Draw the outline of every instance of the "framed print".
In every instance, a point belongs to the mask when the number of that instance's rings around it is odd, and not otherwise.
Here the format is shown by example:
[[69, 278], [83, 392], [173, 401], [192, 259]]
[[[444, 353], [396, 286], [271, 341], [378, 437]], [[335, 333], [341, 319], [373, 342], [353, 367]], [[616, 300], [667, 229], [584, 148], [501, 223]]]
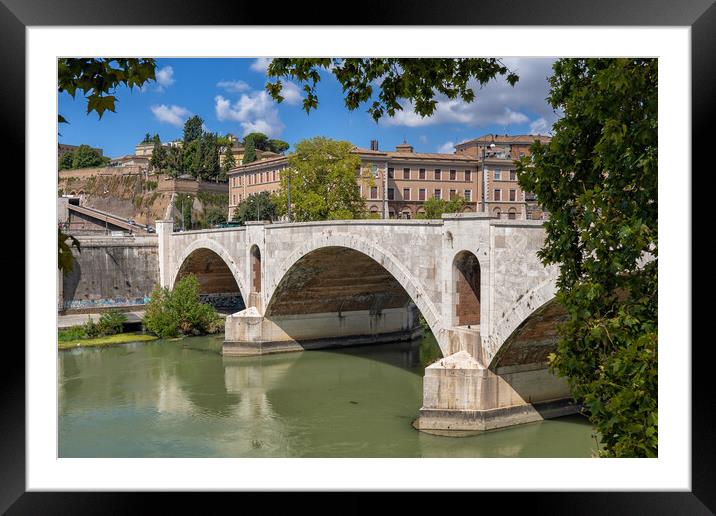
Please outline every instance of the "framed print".
[[[139, 509], [145, 498], [125, 491], [449, 491], [520, 492], [518, 504], [559, 513], [652, 512], [710, 513], [715, 510], [713, 427], [706, 352], [691, 341], [691, 158], [701, 155], [712, 129], [716, 6], [705, 0], [670, 7], [647, 1], [603, 4], [518, 2], [495, 10], [460, 1], [448, 6], [363, 4], [349, 25], [316, 22], [297, 15], [298, 5], [277, 9], [270, 26], [245, 25], [266, 15], [263, 6], [122, 4], [2, 1], [3, 111], [9, 126], [8, 148], [25, 147], [27, 332], [25, 353], [7, 347], [16, 365], [5, 375], [2, 508], [17, 514], [45, 509], [95, 512], [109, 504], [125, 512]], [[620, 245], [591, 242], [602, 264], [641, 238], [662, 243], [661, 264], [646, 251], [630, 274], [652, 270], [653, 287], [638, 307], [663, 323], [656, 356], [657, 325], [645, 325], [654, 345], [637, 358], [625, 356], [608, 367], [658, 391], [658, 412], [644, 415], [651, 444], [628, 442], [619, 432], [599, 436], [595, 420], [573, 414], [596, 410], [586, 389], [577, 404], [567, 381], [553, 374], [568, 365], [555, 328], [573, 314], [559, 262], [543, 260], [544, 235], [580, 210], [560, 211], [571, 201], [527, 180], [530, 170], [575, 168], [553, 191], [568, 191], [583, 161], [548, 162], [550, 142], [577, 155], [590, 144], [590, 125], [574, 129], [595, 107], [620, 117], [619, 98], [630, 98], [638, 115], [613, 134], [614, 147], [637, 130], [646, 150], [638, 156], [619, 154], [604, 168], [639, 167], [659, 173], [636, 175], [588, 216], [643, 217], [618, 233]], [[71, 267], [58, 276], [54, 260], [56, 230], [69, 255]], [[625, 337], [595, 323], [584, 342], [606, 342]], [[617, 304], [626, 290], [595, 281], [589, 299], [608, 288]], [[610, 413], [612, 425], [640, 403], [633, 400]], [[596, 76], [589, 94], [569, 97], [579, 87]], [[639, 202], [611, 206], [625, 190]], [[620, 324], [635, 325], [640, 316], [627, 310]], [[627, 372], [629, 360], [651, 364]], [[102, 69], [112, 58], [124, 71]], [[615, 459], [607, 451], [631, 446]], [[59, 175], [39, 181], [55, 165]]]

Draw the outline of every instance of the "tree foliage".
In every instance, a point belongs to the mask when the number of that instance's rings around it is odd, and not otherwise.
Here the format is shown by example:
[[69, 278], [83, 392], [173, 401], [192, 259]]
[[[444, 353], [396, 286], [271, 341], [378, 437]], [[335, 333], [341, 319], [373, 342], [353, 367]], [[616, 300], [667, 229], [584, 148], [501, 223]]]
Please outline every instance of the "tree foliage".
[[58, 268], [64, 273], [70, 273], [73, 269], [73, 260], [72, 247], [76, 248], [78, 252], [81, 252], [80, 242], [74, 237], [64, 233], [58, 229]]
[[176, 282], [173, 290], [156, 286], [150, 297], [150, 301], [147, 305], [144, 318], [144, 324], [149, 331], [162, 338], [175, 337], [180, 333], [196, 335], [217, 332], [221, 327], [221, 319], [214, 308], [210, 305], [201, 303], [199, 292], [199, 283], [194, 275], [187, 275]]
[[268, 142], [268, 147], [269, 148], [265, 149], [278, 154], [283, 154], [291, 146], [287, 142], [277, 139], [270, 139]]
[[73, 151], [67, 152], [60, 158], [59, 169], [62, 170], [69, 170], [104, 166], [108, 164], [110, 159], [105, 156], [101, 156], [98, 152], [86, 144], [83, 144]]
[[236, 161], [232, 152], [232, 148], [230, 146], [225, 148], [224, 155], [223, 153], [224, 159], [222, 165], [222, 171], [227, 172], [236, 167]]
[[246, 140], [242, 162], [244, 164], [251, 163], [257, 160], [255, 144], [253, 139]]
[[440, 219], [443, 213], [461, 213], [466, 205], [466, 200], [461, 195], [455, 195], [452, 200], [438, 199], [433, 197], [425, 201], [423, 207], [425, 211], [425, 215], [418, 214], [417, 218], [436, 219]]
[[[154, 59], [144, 58], [59, 58], [58, 63], [58, 93], [66, 92], [74, 98], [79, 89], [87, 100], [87, 113], [96, 112], [101, 120], [105, 111], [115, 112], [116, 94], [116, 88], [122, 85], [132, 88], [140, 87], [149, 81], [155, 80], [155, 73], [156, 63]], [[68, 122], [62, 115], [58, 115], [58, 122], [63, 123]]]
[[155, 142], [154, 145], [149, 165], [158, 173], [160, 173], [167, 169], [167, 148], [159, 142]]
[[247, 221], [264, 220], [276, 220], [278, 211], [276, 201], [273, 196], [266, 191], [263, 191], [258, 193], [252, 194], [238, 204], [235, 209], [232, 220], [243, 224]]
[[416, 113], [424, 117], [432, 115], [437, 103], [435, 96], [439, 94], [451, 99], [459, 99], [471, 103], [475, 98], [475, 86], [480, 87], [499, 75], [505, 76], [508, 83], [513, 86], [518, 80], [518, 76], [510, 71], [499, 59], [469, 58], [289, 58], [276, 58], [271, 61], [266, 75], [277, 80], [266, 84], [266, 89], [277, 102], [283, 102], [281, 77], [299, 81], [305, 93], [303, 108], [307, 113], [318, 107], [317, 84], [321, 78], [321, 70], [326, 70], [333, 74], [343, 88], [346, 108], [354, 110], [364, 103], [369, 103], [368, 111], [376, 122], [385, 115], [392, 116], [402, 110], [406, 102], [411, 103]]
[[532, 145], [532, 162], [524, 160], [517, 166], [522, 190], [535, 192], [541, 205], [551, 213], [546, 225], [546, 240], [540, 256], [545, 264], [560, 264], [557, 300], [565, 306], [570, 319], [560, 327], [560, 341], [550, 364], [555, 372], [567, 377], [574, 396], [583, 402], [604, 444], [603, 455], [622, 457], [652, 457], [657, 455], [657, 283], [658, 261], [657, 186], [657, 59], [560, 59], [554, 65], [549, 102], [565, 114], [555, 123], [551, 143]]
[[183, 130], [183, 141], [185, 145], [193, 141], [200, 139], [203, 133], [203, 119], [196, 115], [186, 120]]
[[288, 182], [290, 177], [292, 213], [292, 220], [297, 221], [328, 220], [362, 218], [364, 214], [365, 206], [357, 178], [360, 168], [360, 157], [352, 152], [353, 146], [350, 142], [338, 141], [323, 137], [318, 137], [301, 141], [295, 145], [295, 152], [288, 157], [288, 168], [281, 172], [281, 187], [277, 195], [279, 216], [287, 212]]

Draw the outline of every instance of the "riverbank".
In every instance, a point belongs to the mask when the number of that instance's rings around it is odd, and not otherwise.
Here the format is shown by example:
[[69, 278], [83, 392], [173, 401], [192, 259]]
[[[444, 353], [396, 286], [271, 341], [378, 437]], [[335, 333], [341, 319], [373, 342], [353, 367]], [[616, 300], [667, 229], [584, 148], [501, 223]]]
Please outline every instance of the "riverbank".
[[87, 347], [106, 346], [125, 343], [158, 340], [157, 336], [139, 333], [122, 333], [118, 334], [94, 338], [78, 339], [63, 341], [58, 340], [58, 350], [72, 349], [79, 347]]
[[[95, 311], [91, 313], [74, 313], [62, 315], [58, 314], [57, 321], [58, 329], [65, 329], [84, 324], [90, 319], [97, 323], [103, 313]], [[144, 309], [141, 310], [123, 311], [127, 318], [126, 323], [133, 324], [141, 323], [144, 317]]]

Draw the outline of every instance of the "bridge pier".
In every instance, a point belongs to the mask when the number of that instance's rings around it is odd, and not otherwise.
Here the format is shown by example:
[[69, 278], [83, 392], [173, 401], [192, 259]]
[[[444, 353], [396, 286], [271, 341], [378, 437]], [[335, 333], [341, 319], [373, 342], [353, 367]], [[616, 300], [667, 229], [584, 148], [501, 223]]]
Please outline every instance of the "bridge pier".
[[417, 316], [415, 307], [411, 305], [403, 308], [384, 309], [379, 313], [372, 313], [368, 310], [361, 310], [342, 312], [264, 316], [253, 306], [227, 317], [225, 324], [225, 340], [221, 354], [228, 356], [246, 356], [285, 352], [383, 343], [416, 339], [423, 335]]
[[418, 419], [412, 424], [416, 429], [424, 431], [483, 431], [546, 419], [575, 413], [577, 409], [571, 398], [566, 380], [550, 374], [544, 364], [531, 364], [501, 368], [496, 372], [484, 367], [466, 351], [460, 351], [436, 362], [426, 368], [423, 386], [423, 404]]

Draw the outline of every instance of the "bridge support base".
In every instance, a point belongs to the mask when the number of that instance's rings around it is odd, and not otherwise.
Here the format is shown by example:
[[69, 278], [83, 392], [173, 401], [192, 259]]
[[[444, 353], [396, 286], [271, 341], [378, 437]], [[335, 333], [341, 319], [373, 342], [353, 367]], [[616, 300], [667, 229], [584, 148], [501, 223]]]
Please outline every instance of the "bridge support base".
[[[317, 349], [332, 348], [413, 340], [422, 337], [422, 330], [410, 308], [388, 309], [379, 314], [372, 314], [367, 311], [346, 312], [342, 314], [332, 313], [292, 315], [268, 318], [260, 314], [254, 306], [225, 318], [225, 341], [222, 348], [222, 354], [226, 356], [247, 356]], [[366, 328], [370, 328], [370, 333], [365, 333]]]
[[551, 374], [543, 364], [533, 364], [508, 368], [495, 372], [483, 367], [467, 352], [461, 351], [432, 364], [426, 368], [423, 387], [424, 391], [423, 404], [418, 418], [412, 425], [420, 431], [484, 431], [571, 414], [577, 412], [577, 406], [571, 399], [566, 381]]

